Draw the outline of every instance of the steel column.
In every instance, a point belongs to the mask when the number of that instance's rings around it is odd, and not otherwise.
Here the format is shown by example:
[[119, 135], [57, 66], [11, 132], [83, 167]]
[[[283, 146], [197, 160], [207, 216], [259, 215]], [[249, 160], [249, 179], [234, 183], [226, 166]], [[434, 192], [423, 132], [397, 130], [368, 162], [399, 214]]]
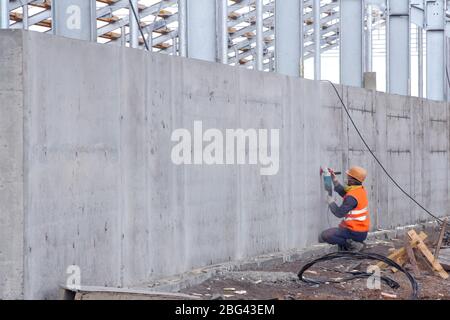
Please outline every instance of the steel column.
[[423, 98], [424, 96], [424, 80], [423, 65], [424, 67], [423, 58], [423, 30], [421, 27], [417, 27], [417, 31], [418, 37], [417, 35], [418, 49], [418, 83], [419, 89], [418, 91], [419, 97]]
[[171, 51], [172, 49], [172, 55], [177, 55], [177, 37], [172, 37], [172, 46]]
[[0, 27], [1, 29], [5, 29], [9, 28], [9, 0], [0, 0]]
[[221, 39], [221, 62], [224, 64], [228, 64], [228, 0], [220, 0], [221, 5], [220, 12], [220, 19], [221, 25], [220, 29]]
[[131, 2], [129, 5], [129, 23], [130, 43], [130, 47], [134, 48], [138, 48], [139, 46], [139, 25], [137, 20], [135, 16], [135, 12], [139, 18], [138, 0], [131, 0]]
[[28, 4], [24, 4], [23, 6], [23, 10], [22, 25], [23, 29], [28, 30], [29, 26], [28, 20], [29, 16], [28, 8]]
[[450, 48], [450, 38], [446, 37], [445, 40], [445, 66], [444, 75], [445, 79], [444, 81], [446, 90], [445, 93], [446, 99], [449, 103], [450, 101], [450, 72], [449, 68], [450, 64], [450, 56], [449, 52]]
[[388, 34], [387, 32], [388, 50], [388, 92], [393, 94], [410, 95], [410, 33], [409, 0], [388, 0]]
[[340, 0], [340, 74], [341, 84], [358, 87], [362, 87], [363, 81], [363, 31], [364, 27], [363, 22], [363, 14], [364, 10], [363, 5], [363, 1], [359, 0]]
[[304, 1], [300, 0], [300, 36], [300, 77], [304, 77], [304, 29]]
[[441, 101], [444, 100], [444, 78], [445, 74], [444, 61], [444, 32], [435, 30], [428, 30], [426, 35], [427, 39], [427, 57], [426, 61], [427, 67], [426, 77], [427, 85], [427, 99], [437, 100]]
[[121, 46], [126, 47], [127, 40], [126, 39], [126, 30], [125, 26], [122, 26], [121, 29], [121, 36], [120, 40]]
[[300, 1], [296, 0], [276, 0], [275, 5], [275, 35], [276, 42], [275, 46], [276, 68], [278, 73], [291, 76], [300, 77], [301, 46], [301, 18], [301, 8]]
[[321, 14], [320, 10], [321, 6], [320, 4], [320, 0], [314, 0], [313, 4], [313, 8], [314, 36], [314, 77], [315, 80], [321, 80], [321, 23], [320, 18]]
[[264, 5], [263, 4], [263, 0], [256, 0], [256, 66], [257, 70], [262, 71], [263, 71], [264, 51], [263, 26], [263, 9]]
[[186, 33], [187, 23], [186, 19], [187, 11], [187, 7], [186, 0], [178, 0], [178, 9], [179, 37], [179, 55], [183, 57], [187, 57], [187, 31]]
[[445, 26], [445, 5], [444, 0], [439, 0], [431, 1], [427, 0], [426, 6], [426, 10], [427, 46], [427, 70], [426, 74], [427, 88], [427, 98], [429, 99], [443, 101], [445, 94], [444, 84], [445, 78], [445, 56], [444, 51], [445, 47], [444, 43], [445, 39], [445, 34], [444, 30]]
[[208, 0], [187, 0], [187, 51], [188, 57], [203, 60], [215, 62], [217, 57], [216, 50], [217, 46], [216, 27], [216, 1]]
[[368, 72], [372, 72], [373, 68], [373, 54], [372, 50], [373, 44], [373, 9], [372, 5], [369, 4], [367, 7], [366, 14], [367, 19], [366, 28], [366, 43], [365, 58], [366, 56], [365, 71]]

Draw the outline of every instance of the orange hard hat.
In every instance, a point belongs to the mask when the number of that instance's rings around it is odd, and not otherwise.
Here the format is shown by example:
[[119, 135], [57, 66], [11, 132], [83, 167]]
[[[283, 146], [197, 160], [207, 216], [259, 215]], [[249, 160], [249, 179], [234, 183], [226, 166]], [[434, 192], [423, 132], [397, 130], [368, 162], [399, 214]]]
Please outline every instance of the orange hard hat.
[[346, 172], [347, 175], [357, 180], [362, 183], [364, 182], [367, 176], [367, 170], [366, 170], [363, 168], [357, 166], [353, 166], [355, 167], [352, 167], [347, 171]]

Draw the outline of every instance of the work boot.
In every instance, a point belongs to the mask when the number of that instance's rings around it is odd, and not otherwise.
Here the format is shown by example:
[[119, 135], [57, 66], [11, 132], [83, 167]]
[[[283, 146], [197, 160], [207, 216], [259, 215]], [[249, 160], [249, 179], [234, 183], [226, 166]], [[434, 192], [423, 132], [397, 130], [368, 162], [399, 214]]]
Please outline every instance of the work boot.
[[326, 242], [323, 237], [321, 233], [318, 238], [318, 242], [321, 243], [325, 243]]
[[359, 242], [349, 239], [346, 242], [346, 247], [347, 251], [355, 252], [359, 252], [363, 251], [366, 247], [365, 243], [363, 242]]

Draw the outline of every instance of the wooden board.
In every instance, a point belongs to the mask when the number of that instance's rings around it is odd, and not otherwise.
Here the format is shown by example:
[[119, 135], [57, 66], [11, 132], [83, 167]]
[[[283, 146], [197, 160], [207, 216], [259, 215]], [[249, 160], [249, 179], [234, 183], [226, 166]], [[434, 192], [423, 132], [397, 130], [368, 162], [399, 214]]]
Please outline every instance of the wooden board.
[[405, 247], [407, 254], [408, 259], [411, 265], [415, 276], [418, 277], [420, 276], [420, 271], [418, 267], [414, 252], [410, 242], [408, 240], [406, 236], [405, 238]]
[[108, 287], [82, 286], [77, 289], [70, 288], [66, 286], [61, 286], [62, 291], [61, 294], [61, 298], [65, 300], [200, 300], [201, 298], [197, 296], [179, 293], [165, 292], [158, 292], [149, 290], [141, 289], [116, 288]]
[[447, 219], [444, 219], [443, 222], [440, 233], [439, 237], [435, 250], [434, 255], [435, 259], [438, 259], [439, 255], [440, 248], [441, 248], [445, 233], [446, 233], [447, 221]]
[[[394, 261], [400, 265], [401, 265], [405, 264], [408, 259], [406, 250], [403, 246], [402, 248], [396, 250], [388, 256], [388, 258]], [[422, 232], [417, 236], [423, 241], [427, 238], [427, 234], [423, 232]], [[382, 269], [388, 266], [383, 262], [380, 262], [376, 265], [381, 269]], [[412, 244], [411, 242], [411, 247], [413, 248], [417, 247], [418, 242], [414, 240]]]
[[446, 279], [450, 276], [446, 272], [441, 265], [438, 260], [435, 259], [433, 254], [424, 243], [419, 236], [415, 231], [416, 230], [410, 230], [407, 234], [413, 242], [418, 242], [417, 247], [420, 251], [425, 257], [431, 265], [436, 272], [444, 279]]

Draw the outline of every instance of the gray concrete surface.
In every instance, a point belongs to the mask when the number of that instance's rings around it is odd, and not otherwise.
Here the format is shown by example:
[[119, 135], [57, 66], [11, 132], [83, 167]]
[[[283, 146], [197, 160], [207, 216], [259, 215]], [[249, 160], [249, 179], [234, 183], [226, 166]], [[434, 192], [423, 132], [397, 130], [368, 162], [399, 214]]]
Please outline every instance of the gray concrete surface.
[[364, 72], [363, 77], [363, 87], [368, 90], [377, 90], [377, 73], [375, 72]]
[[24, 132], [23, 124], [24, 110], [23, 66], [22, 62], [23, 50], [21, 34], [0, 31], [0, 157], [0, 299], [23, 298], [23, 267], [24, 245], [24, 215], [25, 209], [23, 200], [24, 192], [24, 164], [23, 160]]
[[[329, 84], [135, 50], [60, 38], [32, 32], [1, 30], [0, 35], [0, 110], [0, 201], [1, 215], [0, 298], [57, 298], [59, 285], [66, 283], [66, 267], [73, 264], [81, 267], [81, 283], [86, 286], [131, 287], [205, 266], [314, 245], [319, 231], [338, 223], [327, 211], [319, 177], [319, 165], [324, 164], [340, 169], [355, 164], [367, 167], [373, 229], [411, 224], [429, 218], [390, 184], [357, 137]], [[448, 104], [346, 87], [338, 87], [364, 135], [376, 153], [402, 185], [429, 208], [441, 216], [448, 215], [449, 171], [449, 145]], [[229, 129], [254, 128], [280, 129], [280, 172], [274, 176], [260, 176], [259, 166], [175, 166], [170, 160], [172, 131], [179, 128], [192, 129], [194, 120], [202, 120], [205, 128]]]

